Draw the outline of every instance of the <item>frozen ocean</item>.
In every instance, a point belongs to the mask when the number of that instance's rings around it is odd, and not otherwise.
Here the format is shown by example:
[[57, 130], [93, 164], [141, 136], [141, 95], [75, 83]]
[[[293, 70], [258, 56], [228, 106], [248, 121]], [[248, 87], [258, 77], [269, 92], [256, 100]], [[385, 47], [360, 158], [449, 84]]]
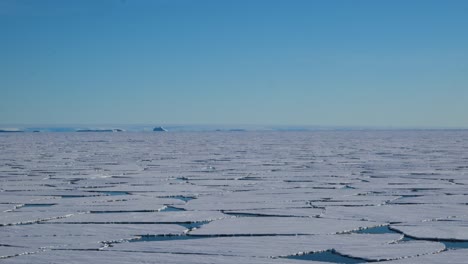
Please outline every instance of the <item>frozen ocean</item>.
[[0, 137], [0, 263], [113, 263], [221, 263], [225, 264], [308, 263], [468, 263], [468, 130], [420, 130], [364, 131], [255, 132], [251, 131], [219, 132], [24, 133], [2, 133]]

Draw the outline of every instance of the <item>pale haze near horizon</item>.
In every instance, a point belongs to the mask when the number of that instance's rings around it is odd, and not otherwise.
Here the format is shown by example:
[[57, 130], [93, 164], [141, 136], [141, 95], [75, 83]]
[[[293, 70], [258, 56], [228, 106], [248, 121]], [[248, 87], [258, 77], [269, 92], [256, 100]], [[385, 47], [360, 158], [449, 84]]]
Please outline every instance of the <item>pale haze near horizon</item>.
[[431, 127], [468, 127], [468, 15], [468, 1], [176, 1], [24, 1], [0, 0], [0, 124], [166, 124], [266, 124], [289, 125]]

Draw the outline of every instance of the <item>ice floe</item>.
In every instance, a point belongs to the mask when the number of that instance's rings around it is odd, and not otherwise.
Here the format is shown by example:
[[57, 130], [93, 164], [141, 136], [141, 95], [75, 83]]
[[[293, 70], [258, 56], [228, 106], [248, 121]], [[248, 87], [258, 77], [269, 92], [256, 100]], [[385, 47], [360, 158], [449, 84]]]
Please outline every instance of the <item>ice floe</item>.
[[344, 220], [317, 218], [282, 217], [239, 217], [235, 218], [231, 218], [214, 221], [190, 233], [194, 235], [278, 235], [280, 234], [285, 235], [315, 234], [332, 234], [348, 232], [364, 228], [382, 225], [382, 223], [377, 222], [350, 220]]
[[284, 257], [312, 252], [319, 252], [332, 249], [346, 249], [347, 245], [353, 245], [363, 252], [367, 248], [377, 243], [383, 249], [387, 244], [390, 249], [392, 243], [402, 238], [397, 234], [382, 234], [378, 235], [358, 234], [349, 234], [347, 235], [310, 235], [288, 236], [271, 236], [217, 237], [207, 237], [196, 239], [191, 239], [192, 237], [168, 241], [155, 241], [124, 243], [117, 244], [112, 247], [107, 248], [104, 250], [135, 252], [171, 252], [181, 254], [195, 254], [197, 253], [211, 255], [242, 256], [279, 257]]
[[468, 250], [466, 249], [461, 249], [457, 250], [452, 250], [443, 252], [436, 254], [430, 254], [422, 256], [415, 258], [409, 258], [400, 260], [384, 262], [390, 264], [438, 264], [442, 263], [449, 264], [464, 264], [467, 262]]
[[468, 241], [468, 221], [462, 221], [451, 220], [447, 221], [431, 221], [414, 224], [407, 225], [403, 224], [396, 225], [392, 225], [391, 228], [400, 232], [408, 236], [419, 239], [438, 240], [449, 240]]
[[[32, 263], [39, 264], [60, 264], [64, 263], [75, 264], [104, 263], [122, 264], [135, 263], [154, 263], [177, 264], [183, 263], [202, 264], [219, 264], [217, 263], [230, 264], [246, 263], [253, 264], [268, 264], [272, 263], [285, 264], [304, 264], [304, 262], [299, 260], [276, 259], [266, 258], [211, 255], [193, 254], [150, 253], [130, 254], [126, 252], [88, 251], [48, 250], [35, 254], [18, 256], [18, 257], [1, 260], [4, 264], [28, 264]], [[319, 264], [323, 262], [311, 262]]]
[[220, 212], [214, 211], [177, 211], [175, 212], [145, 212], [113, 213], [100, 213], [80, 214], [74, 215], [68, 218], [64, 218], [48, 221], [48, 223], [62, 223], [103, 224], [116, 224], [139, 223], [139, 224], [146, 223], [185, 223], [196, 222], [211, 221], [228, 217], [230, 217]]

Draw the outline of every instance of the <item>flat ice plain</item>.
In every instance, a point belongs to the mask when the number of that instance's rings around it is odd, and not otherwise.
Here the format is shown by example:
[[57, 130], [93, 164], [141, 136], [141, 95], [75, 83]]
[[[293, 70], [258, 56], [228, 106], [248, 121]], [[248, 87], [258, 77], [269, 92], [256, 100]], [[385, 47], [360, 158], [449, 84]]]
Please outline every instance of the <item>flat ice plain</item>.
[[243, 132], [105, 133], [9, 133], [0, 135], [0, 263], [225, 263], [365, 263], [369, 262], [398, 263], [468, 263], [468, 130], [414, 131], [402, 131]]

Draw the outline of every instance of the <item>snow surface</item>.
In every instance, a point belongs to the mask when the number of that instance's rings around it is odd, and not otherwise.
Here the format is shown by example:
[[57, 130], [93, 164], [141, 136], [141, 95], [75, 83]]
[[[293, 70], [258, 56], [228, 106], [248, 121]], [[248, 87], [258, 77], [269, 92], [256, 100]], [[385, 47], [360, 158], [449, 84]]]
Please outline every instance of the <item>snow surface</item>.
[[[7, 263], [307, 263], [303, 260], [293, 260], [286, 257], [328, 251], [363, 262], [388, 260], [384, 263], [466, 263], [467, 250], [462, 248], [468, 241], [468, 131], [441, 131], [331, 131], [299, 132], [256, 132], [234, 133], [225, 132], [111, 133], [1, 133], [0, 141], [0, 262]], [[389, 226], [384, 233], [356, 234], [358, 230], [378, 227]]]
[[443, 252], [436, 254], [431, 254], [423, 256], [416, 258], [411, 258], [393, 261], [385, 262], [387, 264], [438, 264], [442, 263], [449, 264], [463, 264], [467, 263], [468, 249], [459, 249], [457, 250], [452, 250]]
[[[272, 263], [285, 264], [304, 264], [304, 262], [299, 260], [276, 259], [253, 257], [240, 257], [232, 256], [228, 257], [216, 255], [182, 254], [160, 253], [141, 253], [137, 254], [125, 252], [88, 251], [77, 251], [55, 250], [40, 252], [36, 254], [24, 255], [12, 258], [1, 260], [2, 263], [11, 264], [16, 263], [33, 264], [64, 264], [62, 263], [75, 264], [104, 263], [121, 264], [135, 263], [156, 264], [164, 263], [165, 264], [178, 264], [182, 263], [203, 264], [236, 264], [240, 263], [259, 264], [268, 264]], [[313, 263], [325, 263], [323, 262], [310, 262]]]
[[[255, 236], [233, 237], [211, 237], [196, 239], [190, 239], [167, 241], [155, 241], [124, 243], [117, 244], [113, 247], [104, 250], [138, 252], [170, 252], [182, 254], [194, 254], [198, 253], [207, 254], [214, 254], [230, 256], [282, 257], [313, 252], [319, 252], [334, 249], [338, 251], [345, 250], [351, 245], [355, 248], [354, 252], [362, 254], [370, 247], [376, 250], [378, 244], [382, 250], [386, 246], [393, 247], [392, 243], [402, 238], [397, 234], [380, 234], [376, 235], [362, 234], [349, 234], [345, 235], [311, 235], [289, 236]], [[432, 250], [422, 248], [417, 249], [413, 247], [412, 252], [421, 252], [421, 250]], [[399, 256], [396, 251], [393, 256]], [[436, 248], [433, 252], [437, 252]]]
[[194, 230], [189, 234], [196, 235], [272, 235], [276, 234], [287, 235], [294, 235], [307, 234], [311, 235], [326, 234], [334, 234], [348, 232], [365, 228], [373, 227], [382, 225], [383, 223], [367, 221], [341, 220], [320, 218], [280, 217], [238, 217], [236, 218], [224, 219], [212, 222], [203, 226], [199, 229]]
[[431, 221], [408, 225], [401, 224], [397, 225], [392, 225], [391, 228], [407, 235], [411, 237], [420, 239], [439, 240], [451, 240], [468, 241], [468, 221], [462, 221], [450, 220], [448, 221]]

